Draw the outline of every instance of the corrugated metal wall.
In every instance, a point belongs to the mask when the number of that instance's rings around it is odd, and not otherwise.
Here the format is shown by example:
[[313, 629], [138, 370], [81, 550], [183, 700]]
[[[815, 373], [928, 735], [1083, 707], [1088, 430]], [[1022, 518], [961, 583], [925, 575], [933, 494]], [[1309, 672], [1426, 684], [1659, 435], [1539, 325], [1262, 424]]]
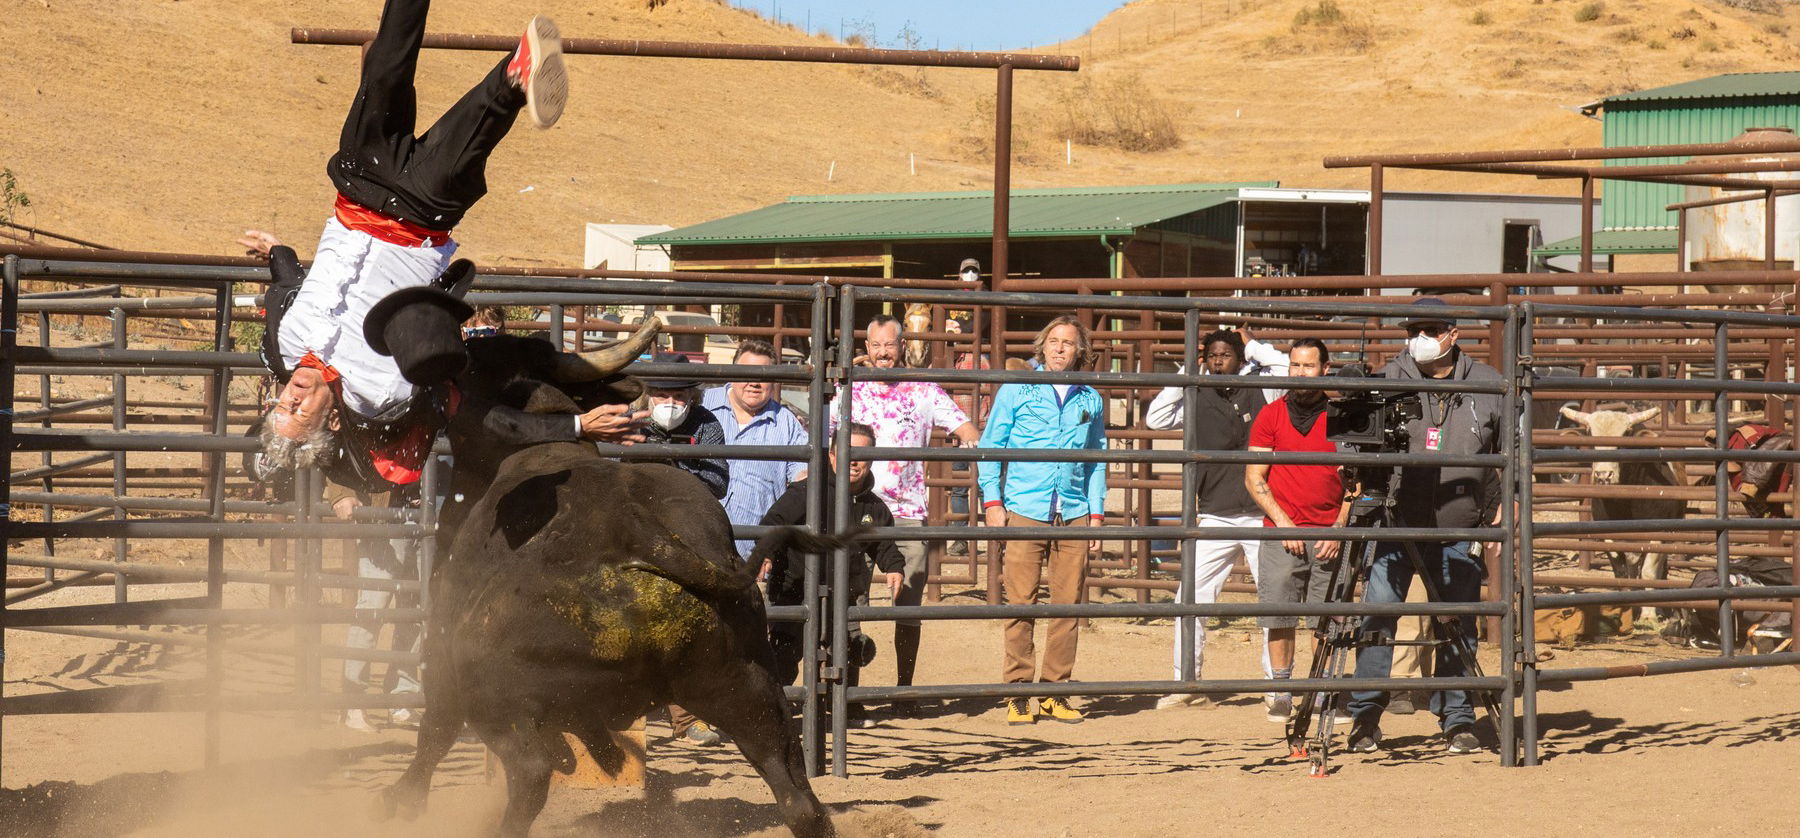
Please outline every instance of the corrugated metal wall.
[[[1603, 143], [1609, 147], [1626, 146], [1725, 142], [1741, 134], [1749, 127], [1785, 126], [1800, 131], [1800, 96], [1783, 96], [1710, 100], [1686, 100], [1621, 103], [1604, 111]], [[1675, 229], [1675, 215], [1663, 208], [1684, 198], [1681, 186], [1604, 180], [1602, 187], [1602, 225], [1608, 229], [1657, 228]], [[1612, 165], [1675, 162], [1684, 162], [1678, 158], [1647, 158], [1607, 162]]]

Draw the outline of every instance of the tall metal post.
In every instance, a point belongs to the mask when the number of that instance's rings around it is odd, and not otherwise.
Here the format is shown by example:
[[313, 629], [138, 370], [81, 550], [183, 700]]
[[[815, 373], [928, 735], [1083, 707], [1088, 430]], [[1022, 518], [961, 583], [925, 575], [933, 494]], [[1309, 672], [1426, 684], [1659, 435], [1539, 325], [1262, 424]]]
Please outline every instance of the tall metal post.
[[[112, 378], [113, 391], [112, 412], [112, 430], [123, 431], [126, 426], [127, 375], [115, 374]], [[121, 450], [113, 455], [113, 492], [116, 499], [127, 495], [127, 454]], [[128, 348], [126, 313], [122, 308], [115, 307], [111, 313], [112, 344], [114, 349], [123, 350]], [[129, 596], [128, 579], [124, 573], [114, 575], [114, 594], [116, 603], [126, 602]], [[122, 563], [128, 559], [127, 541], [123, 537], [113, 539], [113, 557], [115, 562]], [[124, 521], [128, 517], [123, 506], [114, 506], [112, 518], [117, 521]]]
[[[1523, 695], [1522, 731], [1523, 766], [1538, 765], [1537, 736], [1538, 723], [1536, 706], [1538, 673], [1535, 646], [1535, 634], [1533, 516], [1533, 466], [1535, 458], [1535, 446], [1532, 440], [1533, 426], [1533, 383], [1531, 366], [1525, 365], [1519, 369], [1521, 444], [1518, 450], [1517, 487], [1520, 509], [1518, 551], [1520, 634], [1520, 654], [1514, 666], [1522, 673], [1519, 688]], [[1533, 304], [1527, 301], [1520, 309], [1520, 354], [1527, 358], [1533, 356], [1535, 316]]]
[[[1003, 64], [998, 67], [995, 106], [995, 160], [990, 291], [1004, 291], [1009, 267], [1011, 132], [1012, 124], [1012, 64]], [[994, 306], [991, 310], [991, 368], [997, 370], [1005, 369], [1006, 355], [1006, 310], [1004, 306]], [[1003, 543], [989, 541], [987, 600], [989, 604], [1001, 604], [1002, 559]]]
[[[1726, 451], [1728, 439], [1728, 414], [1730, 402], [1726, 369], [1729, 362], [1729, 323], [1721, 322], [1715, 328], [1715, 379], [1718, 390], [1715, 394], [1714, 413], [1714, 448], [1722, 455]], [[1730, 589], [1732, 585], [1730, 580], [1729, 531], [1723, 524], [1730, 516], [1728, 463], [1721, 457], [1715, 464], [1715, 515], [1722, 523], [1716, 532], [1717, 574], [1719, 587]], [[1718, 608], [1721, 657], [1732, 657], [1736, 654], [1734, 622], [1730, 597], [1721, 597]]]
[[1384, 168], [1382, 164], [1377, 163], [1370, 166], [1370, 197], [1369, 214], [1367, 222], [1368, 237], [1367, 248], [1368, 258], [1367, 273], [1372, 276], [1382, 275], [1382, 265], [1383, 251], [1382, 247], [1384, 200]]
[[[209, 700], [204, 717], [204, 765], [211, 769], [219, 764], [221, 744], [221, 719], [218, 705], [222, 690], [225, 639], [223, 626], [215, 620], [206, 626], [207, 662], [206, 688]], [[221, 364], [212, 373], [211, 432], [217, 438], [227, 438], [230, 400], [231, 367]], [[223, 608], [224, 570], [224, 538], [216, 532], [208, 540], [207, 567], [207, 601], [211, 609]], [[208, 477], [209, 517], [212, 522], [222, 526], [224, 522], [225, 487], [224, 482], [226, 454], [216, 452], [207, 455]], [[216, 292], [214, 325], [215, 331], [214, 350], [222, 354], [231, 351], [231, 284], [223, 283]]]
[[[823, 624], [820, 603], [820, 556], [809, 552], [804, 555], [803, 603], [807, 610], [803, 626], [802, 659], [802, 680], [805, 692], [802, 704], [802, 750], [808, 776], [817, 776], [822, 773], [822, 736], [819, 727], [819, 700], [823, 685], [819, 663], [818, 642]], [[830, 312], [828, 304], [832, 290], [828, 282], [815, 283], [811, 311], [811, 350], [812, 373], [809, 385], [809, 404], [817, 415], [826, 403], [826, 364], [822, 363], [829, 344], [830, 332], [827, 325]], [[826, 473], [826, 435], [815, 429], [809, 436], [809, 449], [807, 492], [807, 522], [817, 531], [824, 531], [824, 484], [817, 476]]]
[[[834, 403], [838, 433], [830, 437], [837, 466], [832, 470], [834, 501], [831, 529], [833, 534], [846, 532], [850, 525], [850, 435], [846, 432], [851, 420], [851, 406], [855, 316], [854, 309], [855, 285], [846, 284], [839, 289], [836, 358], [837, 397]], [[832, 714], [832, 774], [847, 778], [847, 745], [846, 738], [848, 707], [846, 687], [855, 666], [849, 661], [848, 640], [848, 608], [858, 593], [850, 589], [850, 555], [848, 547], [833, 550], [832, 565], [831, 663], [834, 674], [831, 690]], [[829, 433], [830, 423], [815, 423], [815, 434]]]
[[1583, 274], [1593, 273], [1593, 240], [1594, 232], [1593, 218], [1594, 182], [1592, 177], [1583, 175], [1581, 187], [1581, 200], [1580, 255], [1578, 271]]
[[[1529, 422], [1514, 420], [1519, 414], [1520, 377], [1530, 372], [1522, 371], [1516, 341], [1519, 323], [1517, 310], [1509, 309], [1500, 344], [1495, 348], [1507, 383], [1503, 399], [1502, 420], [1507, 426], [1501, 436], [1501, 452], [1505, 458], [1500, 522], [1503, 533], [1499, 557], [1487, 556], [1489, 577], [1494, 583], [1493, 598], [1510, 606], [1499, 620], [1501, 668], [1507, 675], [1502, 688], [1499, 704], [1503, 714], [1497, 721], [1502, 766], [1510, 767], [1517, 764], [1518, 750], [1515, 713], [1518, 642], [1515, 634], [1519, 626], [1532, 626], [1532, 621], [1519, 619], [1515, 608], [1515, 582], [1518, 562], [1528, 562], [1530, 557], [1518, 554], [1514, 531], [1516, 513], [1529, 514], [1529, 510], [1517, 510], [1519, 481], [1531, 479], [1528, 471], [1522, 475], [1517, 465], [1517, 453], [1520, 443], [1529, 446]], [[1528, 435], [1521, 441], [1521, 432]]]
[[[296, 712], [296, 719], [303, 725], [313, 725], [317, 722], [316, 711], [309, 708], [320, 692], [320, 625], [314, 617], [295, 622], [296, 656], [296, 691], [306, 706]], [[316, 538], [301, 538], [296, 541], [296, 555], [294, 565], [296, 580], [294, 607], [304, 612], [316, 610], [320, 604], [318, 578], [322, 541]], [[295, 480], [297, 519], [303, 523], [314, 523], [317, 518], [322, 476], [315, 467], [296, 469]]]
[[[19, 280], [17, 255], [6, 255], [0, 267], [0, 465], [4, 466], [4, 474], [11, 475], [13, 471], [15, 384], [17, 345]], [[10, 493], [11, 480], [0, 480], [0, 533], [0, 573], [7, 565], [12, 524]], [[6, 598], [0, 595], [0, 660], [4, 660], [6, 651]], [[0, 748], [4, 747], [4, 682], [0, 680]]]
[[[1199, 420], [1197, 406], [1199, 396], [1200, 350], [1198, 343], [1200, 312], [1196, 307], [1184, 311], [1183, 327], [1184, 331], [1183, 364], [1189, 378], [1183, 392], [1182, 450], [1191, 452], [1196, 449]], [[1184, 682], [1195, 680], [1198, 674], [1194, 662], [1197, 621], [1204, 618], [1182, 616], [1177, 618], [1178, 678]], [[1198, 463], [1190, 459], [1183, 462], [1181, 468], [1181, 527], [1197, 526], [1197, 495]], [[1196, 540], [1184, 535], [1181, 540], [1181, 565], [1178, 603], [1184, 606], [1193, 604], [1196, 584]], [[1249, 555], [1248, 560], [1254, 562], [1257, 558]]]
[[[51, 412], [53, 383], [51, 374], [47, 371], [39, 376], [40, 404], [45, 413], [40, 425], [47, 430], [53, 426], [53, 416]], [[52, 316], [49, 312], [40, 312], [38, 320], [40, 348], [48, 349], [51, 345]], [[47, 468], [41, 483], [42, 491], [47, 495], [54, 493], [54, 477]], [[43, 506], [44, 522], [55, 522], [55, 505], [46, 502]], [[47, 536], [43, 539], [45, 555], [55, 556], [55, 538]], [[46, 451], [40, 456], [43, 466], [48, 467], [54, 464], [54, 452]], [[45, 581], [54, 581], [56, 573], [54, 568], [45, 568], [44, 573]]]
[[[1764, 270], [1771, 271], [1776, 270], [1776, 190], [1772, 187], [1765, 191], [1763, 199], [1764, 209]], [[1765, 379], [1770, 382], [1785, 382], [1787, 363], [1784, 341], [1771, 338], [1768, 342], [1770, 353], [1770, 361], [1765, 367]], [[1763, 397], [1765, 423], [1775, 432], [1781, 432], [1785, 426], [1784, 405], [1780, 396], [1770, 393]], [[1779, 544], [1779, 534], [1771, 533], [1771, 543]]]

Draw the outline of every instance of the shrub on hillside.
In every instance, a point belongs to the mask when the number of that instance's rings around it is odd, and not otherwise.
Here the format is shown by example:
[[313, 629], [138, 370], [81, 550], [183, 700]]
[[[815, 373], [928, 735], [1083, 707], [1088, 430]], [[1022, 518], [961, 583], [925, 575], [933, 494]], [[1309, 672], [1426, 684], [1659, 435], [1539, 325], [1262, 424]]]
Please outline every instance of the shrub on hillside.
[[1057, 136], [1085, 145], [1107, 147], [1134, 152], [1154, 152], [1176, 147], [1180, 140], [1171, 106], [1135, 73], [1096, 80], [1086, 75], [1059, 94], [1054, 111]]
[[1339, 45], [1358, 53], [1367, 51], [1375, 43], [1375, 33], [1371, 26], [1353, 19], [1340, 8], [1334, 0], [1320, 0], [1316, 4], [1302, 7], [1295, 15], [1289, 31], [1296, 36], [1311, 35], [1320, 39], [1324, 45]]
[[1723, 5], [1756, 13], [1773, 15], [1783, 13], [1784, 6], [1793, 4], [1794, 0], [1719, 0]]
[[1491, 24], [1493, 20], [1490, 14], [1485, 10], [1477, 10], [1470, 16], [1469, 21], [1472, 25], [1481, 26], [1486, 26]]
[[1574, 21], [1583, 23], [1597, 20], [1601, 15], [1604, 9], [1604, 3], [1596, 1], [1597, 2], [1588, 2], [1578, 8], [1574, 14]]
[[1681, 26], [1671, 29], [1668, 34], [1671, 38], [1678, 41], [1690, 40], [1698, 36], [1693, 28], [1686, 26]]
[[1345, 15], [1333, 0], [1320, 0], [1314, 6], [1303, 6], [1295, 15], [1292, 25], [1293, 29], [1298, 30], [1310, 27], [1328, 27], [1344, 23]]

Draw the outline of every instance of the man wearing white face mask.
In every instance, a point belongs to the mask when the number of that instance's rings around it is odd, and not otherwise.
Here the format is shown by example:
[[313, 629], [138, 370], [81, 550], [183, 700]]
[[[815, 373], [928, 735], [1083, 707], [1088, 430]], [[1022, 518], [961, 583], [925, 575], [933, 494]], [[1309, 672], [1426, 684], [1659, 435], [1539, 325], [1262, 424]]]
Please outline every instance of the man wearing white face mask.
[[[1497, 525], [1500, 515], [1500, 474], [1493, 468], [1420, 465], [1401, 468], [1393, 527], [1473, 528]], [[1456, 455], [1493, 454], [1499, 450], [1503, 413], [1500, 395], [1483, 393], [1419, 393], [1423, 416], [1408, 423], [1410, 453]], [[1457, 320], [1446, 315], [1447, 303], [1432, 296], [1414, 302], [1415, 313], [1401, 323], [1407, 334], [1407, 352], [1384, 366], [1378, 376], [1403, 380], [1504, 381], [1498, 371], [1465, 355], [1457, 346]], [[1470, 541], [1414, 542], [1425, 572], [1432, 577], [1442, 602], [1478, 602], [1485, 570]], [[1416, 571], [1404, 543], [1380, 542], [1370, 567], [1365, 602], [1403, 602]], [[1439, 719], [1447, 752], [1471, 753], [1483, 747], [1474, 732], [1475, 715], [1470, 691], [1452, 690], [1432, 693], [1429, 707]], [[1374, 752], [1381, 748], [1380, 718], [1388, 706], [1388, 694], [1378, 691], [1353, 692], [1347, 709], [1354, 718], [1349, 747], [1351, 751]], [[1390, 674], [1395, 647], [1383, 644], [1358, 648], [1355, 678], [1384, 678]], [[1446, 642], [1434, 648], [1436, 676], [1459, 677], [1466, 675], [1461, 656]], [[1363, 618], [1362, 634], [1392, 639], [1396, 635], [1396, 616]], [[1474, 616], [1458, 617], [1463, 636], [1472, 645], [1476, 627]]]
[[[687, 379], [645, 379], [642, 409], [649, 411], [649, 423], [641, 430], [647, 444], [675, 444], [720, 445], [725, 443], [724, 432], [718, 420], [710, 411], [693, 408], [699, 397], [699, 382]], [[724, 499], [729, 483], [728, 464], [723, 458], [684, 458], [664, 461], [700, 478], [715, 498]], [[681, 354], [656, 352], [651, 359], [656, 363], [688, 363], [688, 358]]]

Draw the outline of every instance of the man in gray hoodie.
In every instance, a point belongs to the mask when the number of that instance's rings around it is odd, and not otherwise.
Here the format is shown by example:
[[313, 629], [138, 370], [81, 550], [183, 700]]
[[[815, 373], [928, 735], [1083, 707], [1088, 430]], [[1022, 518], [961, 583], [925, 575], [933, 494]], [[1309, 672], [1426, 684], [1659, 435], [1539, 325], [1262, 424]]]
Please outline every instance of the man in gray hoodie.
[[[1495, 525], [1499, 516], [1500, 476], [1496, 468], [1411, 466], [1403, 468], [1396, 494], [1396, 527], [1470, 528]], [[1501, 395], [1480, 393], [1419, 393], [1423, 417], [1408, 422], [1409, 452], [1454, 455], [1489, 454], [1499, 451], [1503, 419]], [[1434, 296], [1415, 300], [1416, 313], [1402, 323], [1408, 334], [1407, 350], [1377, 373], [1385, 378], [1421, 380], [1503, 381], [1499, 372], [1459, 351], [1456, 320], [1442, 313], [1448, 304]], [[1415, 542], [1425, 571], [1433, 577], [1443, 602], [1478, 602], [1485, 570], [1470, 541]], [[1403, 602], [1415, 571], [1404, 542], [1380, 542], [1372, 562], [1364, 597], [1367, 602]], [[1469, 753], [1482, 747], [1473, 732], [1474, 712], [1470, 691], [1439, 691], [1433, 694], [1430, 708], [1439, 719], [1448, 752]], [[1387, 694], [1379, 691], [1352, 692], [1348, 709], [1354, 720], [1349, 741], [1351, 751], [1374, 752], [1381, 748], [1379, 720], [1387, 704]], [[1388, 677], [1394, 659], [1392, 645], [1369, 645], [1358, 650], [1355, 674], [1359, 679]], [[1462, 658], [1447, 644], [1435, 648], [1435, 675], [1457, 678], [1465, 674]], [[1393, 638], [1396, 617], [1364, 617], [1363, 632]], [[1475, 618], [1459, 616], [1463, 637], [1474, 642]]]

